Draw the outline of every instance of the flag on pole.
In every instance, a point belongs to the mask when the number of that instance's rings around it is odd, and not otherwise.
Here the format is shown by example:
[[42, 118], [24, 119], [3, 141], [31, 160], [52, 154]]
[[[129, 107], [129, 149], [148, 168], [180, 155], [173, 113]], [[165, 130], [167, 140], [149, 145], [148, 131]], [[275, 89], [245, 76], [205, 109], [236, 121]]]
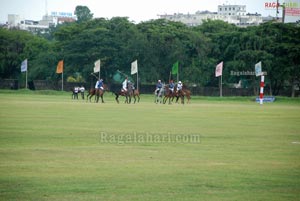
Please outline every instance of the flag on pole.
[[94, 64], [95, 65], [93, 71], [94, 69], [94, 73], [100, 72], [100, 62], [101, 64], [100, 60], [101, 59], [97, 60]]
[[223, 61], [219, 63], [216, 67], [215, 73], [215, 77], [223, 76], [222, 75], [223, 65]]
[[59, 73], [63, 73], [63, 60], [60, 60], [58, 63], [56, 71], [56, 73], [61, 74]]
[[131, 63], [131, 75], [137, 73], [138, 71], [138, 67], [137, 60], [135, 60], [135, 61]]
[[261, 61], [256, 64], [255, 65], [255, 74], [256, 76], [260, 76], [263, 75], [262, 70], [262, 68]]
[[27, 60], [26, 58], [23, 62], [22, 60], [21, 67], [21, 72], [26, 72], [27, 70]]
[[177, 62], [173, 64], [172, 69], [172, 74], [178, 74], [179, 63], [177, 60]]

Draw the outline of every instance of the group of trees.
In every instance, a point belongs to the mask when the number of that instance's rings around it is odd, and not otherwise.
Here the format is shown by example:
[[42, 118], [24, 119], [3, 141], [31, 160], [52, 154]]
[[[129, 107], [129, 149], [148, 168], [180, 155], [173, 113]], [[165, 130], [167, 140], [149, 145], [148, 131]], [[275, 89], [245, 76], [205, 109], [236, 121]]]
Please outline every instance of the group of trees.
[[136, 24], [123, 17], [116, 17], [109, 19], [100, 18], [92, 19], [92, 14], [83, 6], [79, 10], [77, 6], [76, 10], [78, 18], [76, 22], [63, 24], [51, 29], [46, 35], [33, 35], [25, 31], [0, 29], [0, 78], [19, 78], [21, 74], [20, 69], [20, 63], [26, 58], [28, 59], [29, 79], [37, 79], [58, 80], [59, 75], [55, 73], [57, 62], [62, 59], [64, 60], [64, 73], [68, 76], [80, 76], [86, 80], [90, 80], [95, 60], [101, 59], [101, 76], [109, 83], [117, 69], [129, 75], [131, 62], [137, 59], [138, 63], [140, 82], [145, 83], [152, 83], [159, 79], [168, 81], [171, 68], [174, 63], [179, 61], [179, 67], [180, 79], [186, 83], [196, 84], [200, 86], [218, 86], [218, 80], [214, 75], [216, 66], [220, 61], [224, 61], [223, 78], [224, 83], [236, 83], [241, 79], [247, 81], [247, 87], [253, 87], [259, 79], [252, 75], [234, 76], [232, 72], [254, 71], [254, 64], [262, 60], [263, 71], [267, 72], [266, 80], [274, 95], [287, 86], [291, 88], [300, 81], [300, 27], [295, 24], [267, 23], [252, 27], [242, 28], [220, 21], [206, 21], [201, 26], [190, 27], [178, 22], [173, 22], [162, 19], [146, 21]]

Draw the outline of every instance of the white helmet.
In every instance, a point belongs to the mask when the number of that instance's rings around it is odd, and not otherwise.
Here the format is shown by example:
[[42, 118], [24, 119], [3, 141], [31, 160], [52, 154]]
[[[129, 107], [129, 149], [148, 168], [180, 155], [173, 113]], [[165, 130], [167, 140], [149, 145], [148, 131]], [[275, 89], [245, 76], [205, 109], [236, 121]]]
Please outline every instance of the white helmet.
[[161, 82], [161, 80], [158, 80], [158, 82]]
[[182, 82], [180, 81], [177, 83], [182, 84]]

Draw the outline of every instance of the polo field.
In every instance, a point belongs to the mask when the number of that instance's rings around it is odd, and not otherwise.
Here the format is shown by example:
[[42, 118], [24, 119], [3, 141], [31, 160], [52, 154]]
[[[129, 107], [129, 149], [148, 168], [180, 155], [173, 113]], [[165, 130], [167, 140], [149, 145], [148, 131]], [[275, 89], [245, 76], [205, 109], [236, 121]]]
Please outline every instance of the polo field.
[[154, 96], [142, 94], [139, 103], [124, 104], [124, 97], [119, 98], [120, 102], [118, 105], [113, 94], [108, 92], [104, 94], [104, 103], [95, 103], [80, 99], [74, 100], [69, 92], [12, 90], [0, 90], [0, 200], [104, 200], [108, 201], [125, 200], [179, 200], [217, 200], [299, 200], [300, 194], [300, 99], [279, 97], [274, 102], [260, 105], [254, 101], [255, 97], [208, 97], [192, 96], [190, 104], [154, 104]]

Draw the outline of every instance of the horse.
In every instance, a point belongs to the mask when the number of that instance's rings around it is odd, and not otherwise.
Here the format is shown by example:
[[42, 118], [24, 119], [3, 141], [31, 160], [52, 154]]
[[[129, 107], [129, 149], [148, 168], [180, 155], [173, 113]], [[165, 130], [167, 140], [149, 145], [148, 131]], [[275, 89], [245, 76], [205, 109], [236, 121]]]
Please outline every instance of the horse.
[[176, 93], [171, 91], [168, 86], [167, 84], [165, 87], [165, 95], [163, 99], [163, 103], [165, 104], [169, 98], [169, 104], [171, 104], [171, 100], [172, 102], [175, 96], [176, 98]]
[[183, 88], [183, 91], [187, 99], [187, 104], [191, 103], [190, 102], [191, 96], [191, 91], [186, 88]]
[[131, 103], [131, 99], [133, 96], [134, 100], [134, 103], [136, 103], [136, 99], [139, 99], [137, 100], [139, 103], [140, 99], [140, 95], [139, 90], [134, 88], [133, 84], [128, 84], [128, 99], [129, 97], [128, 103]]
[[178, 103], [179, 97], [181, 99], [181, 103], [184, 104], [184, 100], [185, 92], [182, 90], [184, 89], [182, 89], [178, 91], [176, 86], [174, 89], [174, 91], [176, 98], [176, 103]]
[[87, 101], [89, 100], [91, 103], [91, 99], [95, 94], [95, 102], [99, 103], [97, 102], [99, 102], [99, 97], [101, 97], [101, 102], [104, 103], [103, 95], [106, 90], [108, 90], [108, 88], [106, 84], [103, 85], [103, 90], [101, 89], [97, 90], [93, 88], [89, 90], [89, 93], [87, 95]]
[[184, 95], [187, 99], [187, 104], [191, 103], [190, 102], [191, 96], [191, 91], [184, 85], [182, 89], [183, 90], [179, 90], [182, 91], [178, 93], [177, 91], [176, 94], [176, 102], [177, 104], [180, 97], [181, 99], [182, 104], [184, 104]]
[[140, 93], [138, 89], [134, 89], [133, 93], [134, 103], [136, 103], [136, 98], [138, 103], [139, 103], [140, 99]]
[[159, 90], [154, 92], [154, 96], [155, 100], [153, 101], [156, 103], [162, 103], [163, 101], [163, 97], [165, 94], [165, 84], [162, 84], [162, 86]]
[[113, 92], [115, 95], [116, 96], [115, 99], [119, 105], [119, 99], [118, 101], [119, 96], [124, 96], [125, 98], [125, 103], [129, 103], [128, 97], [129, 95], [128, 91], [127, 91], [119, 90], [121, 91]]

